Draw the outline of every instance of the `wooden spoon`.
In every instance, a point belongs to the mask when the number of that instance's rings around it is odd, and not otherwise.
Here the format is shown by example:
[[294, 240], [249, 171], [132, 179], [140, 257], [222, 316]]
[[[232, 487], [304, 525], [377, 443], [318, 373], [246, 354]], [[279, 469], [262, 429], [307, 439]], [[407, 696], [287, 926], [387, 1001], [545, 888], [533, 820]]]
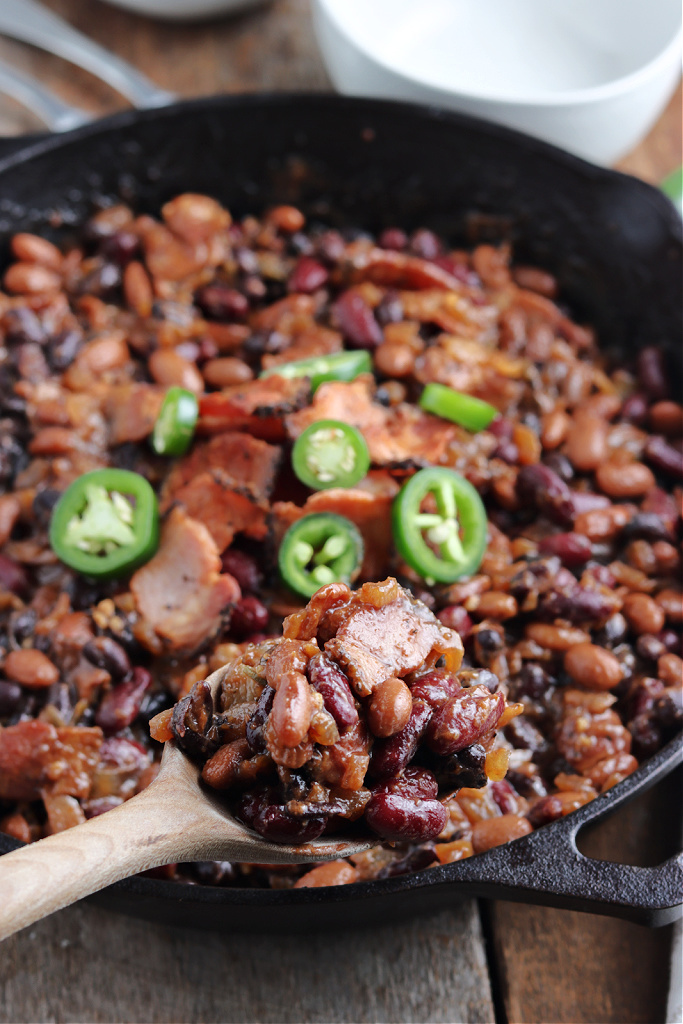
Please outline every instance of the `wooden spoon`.
[[[21, 848], [0, 857], [0, 940], [52, 913], [119, 880], [167, 863], [209, 860], [256, 863], [305, 863], [336, 859], [369, 849], [374, 841], [319, 840], [295, 847], [271, 843], [234, 819], [217, 796], [200, 785], [200, 770], [171, 741], [166, 743], [158, 776], [147, 789], [115, 808], [80, 825]], [[225, 673], [224, 667], [207, 679], [215, 695]]]

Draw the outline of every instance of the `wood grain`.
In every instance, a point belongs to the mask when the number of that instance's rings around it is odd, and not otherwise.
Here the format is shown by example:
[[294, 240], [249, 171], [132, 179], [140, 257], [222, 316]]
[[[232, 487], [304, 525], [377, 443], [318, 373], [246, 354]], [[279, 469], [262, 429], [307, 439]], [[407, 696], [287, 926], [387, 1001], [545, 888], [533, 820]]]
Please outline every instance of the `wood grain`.
[[255, 1022], [281, 1024], [352, 1022], [427, 1022], [450, 1024], [486, 1024], [494, 1018], [476, 904], [471, 901], [427, 921], [415, 921], [402, 927], [379, 927], [369, 932], [321, 933], [297, 938], [210, 935], [125, 920], [86, 906], [74, 907], [5, 942], [0, 956], [0, 1021], [12, 1024], [27, 1022], [146, 1022]]

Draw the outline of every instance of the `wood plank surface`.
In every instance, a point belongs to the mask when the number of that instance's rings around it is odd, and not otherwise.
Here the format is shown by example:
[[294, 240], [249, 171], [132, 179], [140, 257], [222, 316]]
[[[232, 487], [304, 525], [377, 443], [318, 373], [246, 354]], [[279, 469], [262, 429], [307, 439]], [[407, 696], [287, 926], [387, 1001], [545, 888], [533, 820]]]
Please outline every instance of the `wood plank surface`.
[[474, 900], [429, 920], [365, 931], [290, 937], [224, 936], [130, 921], [88, 906], [72, 907], [5, 942], [0, 959], [0, 1020], [7, 1024], [105, 1022], [201, 1022], [297, 1024], [344, 1022], [430, 1022], [483, 1024], [494, 1019], [479, 919]]
[[[399, 927], [297, 938], [215, 936], [169, 928], [121, 918], [87, 906], [73, 907], [5, 942], [0, 953], [0, 1022], [175, 1022], [186, 1021], [265, 1022], [477, 1022], [611, 1024], [664, 1021], [671, 929], [653, 931], [604, 918], [507, 903], [492, 904], [483, 910], [492, 941], [485, 945], [476, 904], [470, 900], [454, 911]], [[278, 0], [240, 16], [191, 25], [166, 24], [139, 17], [96, 0], [44, 0], [81, 30], [144, 70], [154, 81], [184, 97], [221, 92], [330, 89], [313, 37], [308, 0]], [[0, 57], [33, 73], [69, 102], [101, 114], [126, 107], [125, 101], [90, 75], [23, 45], [0, 39]], [[672, 817], [670, 804], [647, 797], [597, 829], [587, 841], [586, 853], [609, 857], [658, 857], [653, 838], [661, 833], [661, 820]], [[656, 184], [681, 162], [681, 86], [650, 135], [618, 167]], [[14, 102], [0, 101], [0, 134], [13, 134], [40, 126]]]

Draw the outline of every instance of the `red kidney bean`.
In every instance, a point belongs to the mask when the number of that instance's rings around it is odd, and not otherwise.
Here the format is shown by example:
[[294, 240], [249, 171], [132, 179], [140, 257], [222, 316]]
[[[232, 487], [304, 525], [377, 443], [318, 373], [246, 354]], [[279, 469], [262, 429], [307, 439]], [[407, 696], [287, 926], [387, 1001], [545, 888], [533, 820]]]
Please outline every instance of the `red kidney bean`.
[[435, 710], [458, 693], [462, 691], [462, 687], [458, 680], [446, 671], [436, 669], [414, 680], [410, 688], [414, 700], [422, 701]]
[[334, 316], [344, 337], [356, 348], [375, 349], [383, 340], [383, 332], [376, 319], [372, 310], [360, 294], [352, 291], [345, 291], [339, 298], [333, 306]]
[[23, 566], [4, 554], [0, 553], [0, 588], [11, 592], [19, 596], [25, 594], [29, 587], [29, 581], [27, 573]]
[[651, 436], [645, 445], [644, 454], [645, 459], [658, 471], [683, 479], [683, 451], [669, 443], [662, 436]]
[[258, 592], [262, 583], [262, 574], [254, 558], [241, 550], [231, 547], [222, 554], [222, 571], [231, 575], [236, 579], [243, 593]]
[[556, 534], [545, 538], [539, 543], [539, 550], [541, 554], [555, 555], [560, 558], [564, 566], [571, 569], [577, 568], [585, 564], [592, 557], [592, 544], [586, 536], [572, 532]]
[[519, 805], [519, 800], [518, 795], [510, 783], [505, 779], [490, 784], [490, 792], [495, 802], [503, 814], [513, 814], [517, 812]]
[[404, 250], [408, 243], [408, 238], [404, 231], [398, 228], [387, 228], [380, 234], [378, 243], [381, 248], [399, 251]]
[[323, 816], [316, 816], [305, 818], [295, 817], [288, 812], [285, 805], [269, 804], [259, 809], [254, 818], [252, 828], [271, 843], [300, 844], [310, 842], [318, 838], [323, 832], [327, 823], [327, 818]]
[[341, 732], [356, 724], [359, 716], [351, 689], [346, 676], [326, 654], [322, 653], [313, 656], [308, 665], [308, 676], [312, 686], [322, 696], [325, 708], [332, 716]]
[[478, 741], [494, 728], [505, 707], [505, 699], [503, 693], [478, 692], [471, 690], [465, 690], [452, 698], [435, 711], [427, 729], [427, 741], [429, 748], [442, 755], [453, 754]]
[[555, 473], [546, 466], [538, 464], [522, 467], [517, 477], [516, 486], [517, 495], [523, 506], [535, 508], [546, 515], [554, 522], [567, 526], [571, 524], [575, 515], [575, 507], [572, 500], [572, 493], [566, 483]]
[[95, 715], [95, 722], [104, 732], [109, 734], [118, 732], [132, 724], [139, 712], [146, 692], [151, 684], [151, 674], [144, 668], [137, 667], [133, 669], [132, 678], [115, 686], [106, 693]]
[[526, 816], [535, 829], [556, 820], [563, 816], [563, 804], [557, 795], [549, 795], [541, 798], [532, 808]]
[[288, 292], [310, 294], [327, 284], [329, 272], [323, 265], [316, 260], [308, 256], [302, 256], [295, 266], [288, 280]]
[[267, 626], [269, 619], [269, 612], [265, 605], [253, 595], [248, 595], [241, 598], [233, 608], [230, 625], [232, 631], [241, 635], [261, 631]]
[[661, 348], [654, 346], [648, 346], [640, 351], [637, 358], [637, 371], [638, 381], [649, 398], [653, 401], [660, 400], [668, 397], [669, 391], [668, 373], [664, 353]]
[[241, 322], [245, 320], [249, 311], [249, 302], [245, 295], [235, 289], [219, 284], [212, 284], [202, 288], [195, 294], [195, 301], [205, 316], [210, 319], [222, 322]]
[[434, 260], [443, 253], [443, 244], [437, 235], [433, 232], [427, 229], [422, 228], [416, 230], [411, 236], [409, 242], [409, 250], [415, 255], [427, 260]]
[[120, 267], [124, 267], [134, 259], [139, 252], [139, 237], [133, 232], [125, 229], [121, 229], [104, 238], [99, 247], [99, 252], [108, 260], [116, 264]]
[[420, 741], [426, 729], [432, 714], [432, 708], [425, 702], [414, 699], [412, 712], [408, 723], [401, 732], [387, 739], [376, 740], [372, 748], [369, 774], [372, 779], [382, 779], [396, 775], [407, 766], [414, 756]]
[[442, 804], [437, 800], [438, 786], [433, 774], [425, 769], [410, 767], [401, 775], [373, 788], [372, 796], [365, 809], [365, 819], [370, 828], [387, 841], [426, 841], [436, 838], [444, 828], [448, 815]]
[[443, 608], [437, 615], [438, 619], [447, 627], [456, 631], [464, 639], [469, 635], [472, 629], [472, 621], [469, 615], [462, 606], [454, 605]]

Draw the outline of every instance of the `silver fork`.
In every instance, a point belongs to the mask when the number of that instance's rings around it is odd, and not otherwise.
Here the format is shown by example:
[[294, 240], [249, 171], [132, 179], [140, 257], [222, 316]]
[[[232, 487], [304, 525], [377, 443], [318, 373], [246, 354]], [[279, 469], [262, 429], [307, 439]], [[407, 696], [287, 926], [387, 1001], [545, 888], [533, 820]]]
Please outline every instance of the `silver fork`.
[[[155, 85], [144, 75], [125, 61], [88, 38], [53, 12], [34, 0], [0, 0], [0, 34], [31, 44], [65, 59], [89, 71], [123, 95], [136, 107], [151, 108], [167, 105], [176, 99], [174, 94]], [[0, 91], [11, 95], [39, 116], [50, 129], [57, 131], [67, 130], [92, 119], [93, 115], [63, 102], [53, 95], [36, 80], [6, 64], [0, 64]]]

